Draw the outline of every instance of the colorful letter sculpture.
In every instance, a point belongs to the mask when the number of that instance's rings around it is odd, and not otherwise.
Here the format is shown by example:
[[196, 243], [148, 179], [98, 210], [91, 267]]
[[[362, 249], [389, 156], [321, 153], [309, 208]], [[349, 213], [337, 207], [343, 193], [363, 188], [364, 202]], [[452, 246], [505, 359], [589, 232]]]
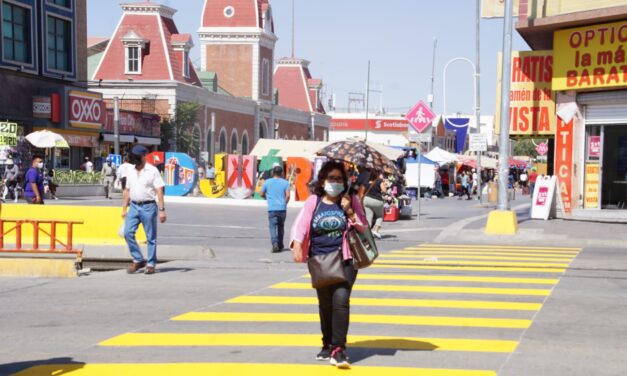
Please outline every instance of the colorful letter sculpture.
[[305, 201], [310, 195], [310, 193], [308, 185], [312, 178], [313, 172], [312, 164], [308, 159], [297, 157], [291, 157], [287, 159], [287, 169], [289, 173], [290, 179], [293, 183], [296, 194], [296, 201]]
[[223, 153], [215, 154], [215, 178], [213, 181], [208, 179], [200, 179], [200, 189], [202, 193], [205, 197], [212, 198], [217, 198], [222, 197], [226, 194], [227, 190], [226, 179], [226, 160], [227, 154]]
[[197, 166], [193, 159], [186, 154], [182, 153], [174, 153], [152, 152], [147, 157], [148, 163], [154, 165], [162, 171], [165, 184], [165, 195], [170, 196], [184, 196], [190, 193], [194, 188], [197, 182]]
[[254, 183], [255, 177], [255, 171], [256, 159], [254, 156], [228, 155], [227, 174], [227, 182], [229, 197], [236, 199], [245, 199], [249, 198], [253, 195], [255, 187]]
[[257, 181], [254, 198], [257, 199], [261, 199], [260, 193], [263, 185], [266, 180], [272, 177], [272, 170], [274, 165], [278, 164], [283, 168], [283, 162], [281, 157], [277, 157], [276, 155], [279, 151], [275, 149], [271, 149], [268, 154], [262, 158], [258, 168]]

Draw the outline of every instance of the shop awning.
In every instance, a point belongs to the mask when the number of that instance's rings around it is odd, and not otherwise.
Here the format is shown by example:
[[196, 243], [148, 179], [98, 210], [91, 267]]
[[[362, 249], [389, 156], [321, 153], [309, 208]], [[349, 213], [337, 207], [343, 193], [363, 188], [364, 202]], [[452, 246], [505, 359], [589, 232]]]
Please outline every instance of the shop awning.
[[[120, 142], [123, 143], [134, 143], [135, 136], [129, 135], [120, 135]], [[104, 134], [103, 133], [104, 141], [109, 142], [114, 142], [114, 135], [112, 134]]]
[[161, 140], [160, 138], [146, 137], [134, 137], [137, 139], [137, 143], [139, 144], [146, 145], [161, 145]]

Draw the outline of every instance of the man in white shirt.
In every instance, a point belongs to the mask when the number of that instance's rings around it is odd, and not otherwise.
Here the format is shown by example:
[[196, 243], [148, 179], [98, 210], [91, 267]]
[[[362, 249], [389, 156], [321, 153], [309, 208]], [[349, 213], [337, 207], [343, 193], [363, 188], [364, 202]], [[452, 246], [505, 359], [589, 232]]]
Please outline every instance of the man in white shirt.
[[90, 160], [90, 158], [86, 156], [85, 159], [84, 167], [84, 171], [88, 173], [92, 173], [94, 168], [93, 164]]
[[[157, 261], [156, 251], [157, 245], [157, 217], [162, 224], [167, 220], [164, 204], [164, 188], [165, 184], [157, 168], [147, 163], [148, 150], [140, 145], [135, 145], [130, 154], [131, 163], [135, 165], [134, 170], [129, 172], [126, 178], [126, 187], [124, 192], [122, 218], [126, 218], [124, 234], [134, 263], [126, 270], [130, 275], [145, 267], [145, 274], [154, 274]], [[144, 258], [135, 237], [136, 232], [140, 223], [142, 224], [146, 235], [148, 247], [148, 255], [147, 262]]]
[[120, 182], [121, 183], [122, 191], [124, 191], [126, 187], [126, 179], [129, 173], [133, 171], [135, 168], [135, 166], [129, 163], [129, 159], [126, 155], [123, 159], [123, 163], [118, 167], [117, 172], [117, 178]]

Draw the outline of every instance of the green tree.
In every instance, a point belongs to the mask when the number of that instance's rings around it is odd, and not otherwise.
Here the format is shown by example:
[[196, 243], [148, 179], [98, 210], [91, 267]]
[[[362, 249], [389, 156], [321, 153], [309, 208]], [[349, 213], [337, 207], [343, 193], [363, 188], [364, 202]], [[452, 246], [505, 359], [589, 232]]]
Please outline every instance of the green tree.
[[198, 112], [200, 105], [195, 102], [184, 102], [177, 105], [176, 110], [175, 117], [168, 121], [164, 121], [161, 126], [161, 146], [162, 150], [171, 150], [175, 140], [176, 151], [189, 154], [196, 157], [199, 149], [199, 138], [193, 136], [193, 131], [197, 118]]
[[536, 158], [538, 154], [533, 143], [531, 139], [519, 139], [515, 141], [514, 150], [514, 156], [528, 156], [534, 158]]

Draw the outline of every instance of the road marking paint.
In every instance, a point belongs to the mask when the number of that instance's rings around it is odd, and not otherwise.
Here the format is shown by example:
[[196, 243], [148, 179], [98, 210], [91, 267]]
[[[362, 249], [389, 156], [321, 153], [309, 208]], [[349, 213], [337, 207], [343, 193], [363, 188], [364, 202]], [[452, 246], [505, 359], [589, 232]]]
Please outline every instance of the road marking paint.
[[455, 244], [442, 244], [424, 243], [419, 246], [422, 247], [444, 247], [467, 248], [504, 248], [511, 249], [550, 250], [573, 251], [579, 252], [583, 248], [569, 247], [556, 247], [534, 246], [526, 246], [504, 245], [489, 245]]
[[[15, 375], [22, 376], [57, 375], [70, 373], [74, 376], [107, 376], [114, 375], [137, 376], [147, 375], [156, 376], [169, 376], [173, 375], [200, 376], [212, 375], [216, 376], [237, 375], [274, 376], [337, 376], [339, 372], [336, 368], [328, 365], [266, 364], [208, 363], [173, 363], [167, 364], [163, 363], [143, 364], [84, 364], [56, 365], [47, 365], [32, 367]], [[383, 375], [408, 376], [496, 376], [496, 372], [484, 370], [467, 370], [384, 367], [354, 366], [350, 371], [351, 376], [379, 376]]]
[[548, 250], [521, 249], [499, 248], [469, 248], [459, 247], [461, 248], [453, 247], [408, 247], [403, 250], [426, 251], [469, 251], [480, 252], [484, 251], [486, 252], [493, 251], [513, 253], [524, 252], [528, 253], [541, 254], [551, 253], [552, 254], [559, 254], [574, 257], [578, 255], [579, 251]]
[[[530, 325], [532, 320], [516, 319], [490, 318], [458, 317], [405, 315], [383, 315], [351, 314], [351, 323], [425, 326], [479, 327], [489, 328], [527, 329]], [[319, 323], [320, 319], [319, 314], [295, 313], [253, 313], [231, 312], [191, 312], [171, 318], [175, 321], [197, 321], [220, 322], [281, 322], [304, 323]]]
[[[166, 346], [249, 346], [314, 347], [320, 346], [320, 334], [287, 334], [223, 333], [127, 333], [102, 342], [99, 346], [141, 346], [145, 347]], [[356, 348], [375, 348], [407, 350], [478, 352], [488, 352], [509, 353], [514, 351], [517, 345], [517, 341], [503, 340], [432, 338], [401, 337], [389, 336], [369, 336], [349, 335], [347, 345]]]
[[464, 266], [468, 265], [491, 266], [503, 266], [536, 267], [561, 267], [565, 268], [569, 266], [569, 263], [544, 263], [522, 262], [501, 262], [493, 261], [495, 262], [487, 261], [453, 261], [431, 262], [407, 260], [399, 260], [379, 259], [374, 263], [387, 264], [398, 264], [421, 265], [437, 263], [447, 265], [460, 265]]
[[489, 260], [532, 261], [561, 262], [568, 262], [572, 261], [572, 258], [567, 259], [563, 258], [517, 257], [502, 256], [498, 255], [493, 256], [475, 255], [462, 255], [430, 254], [408, 254], [399, 252], [392, 252], [389, 254], [382, 254], [378, 257], [385, 258], [406, 258], [410, 259], [425, 258], [430, 258], [434, 257], [442, 259], [468, 259]]
[[498, 277], [470, 276], [446, 275], [419, 275], [387, 274], [359, 273], [359, 280], [392, 280], [415, 281], [441, 281], [464, 282], [495, 283], [502, 283], [506, 284], [510, 283], [527, 284], [553, 285], [558, 283], [559, 279], [531, 278], [520, 278]]
[[[351, 297], [351, 306], [408, 307], [467, 309], [502, 310], [537, 311], [542, 307], [542, 303], [512, 302], [488, 301], [468, 300], [447, 300], [413, 299], [361, 298]], [[225, 303], [242, 304], [259, 304], [282, 305], [318, 305], [318, 299], [314, 297], [274, 296], [241, 296], [229, 300]]]
[[466, 271], [481, 271], [504, 272], [515, 272], [538, 273], [563, 273], [567, 270], [564, 268], [532, 268], [524, 267], [526, 268], [508, 267], [489, 267], [467, 266], [452, 266], [430, 265], [396, 265], [392, 264], [388, 265], [378, 264], [374, 264], [369, 268], [390, 269], [401, 269], [424, 270], [443, 270]]
[[439, 250], [430, 251], [420, 250], [396, 250], [389, 252], [393, 254], [420, 254], [435, 255], [439, 254], [448, 255], [486, 255], [509, 256], [539, 257], [547, 257], [573, 260], [577, 255], [568, 255], [556, 253], [531, 253], [499, 251], [491, 251], [457, 250], [453, 251]]
[[[397, 292], [413, 292], [436, 293], [467, 294], [509, 295], [550, 296], [551, 289], [533, 289], [511, 288], [494, 288], [472, 287], [444, 286], [431, 286], [427, 285], [423, 286], [411, 285], [378, 285], [356, 284], [352, 289], [358, 291], [374, 291]], [[269, 287], [275, 289], [311, 289], [311, 284], [307, 283], [280, 283]]]

